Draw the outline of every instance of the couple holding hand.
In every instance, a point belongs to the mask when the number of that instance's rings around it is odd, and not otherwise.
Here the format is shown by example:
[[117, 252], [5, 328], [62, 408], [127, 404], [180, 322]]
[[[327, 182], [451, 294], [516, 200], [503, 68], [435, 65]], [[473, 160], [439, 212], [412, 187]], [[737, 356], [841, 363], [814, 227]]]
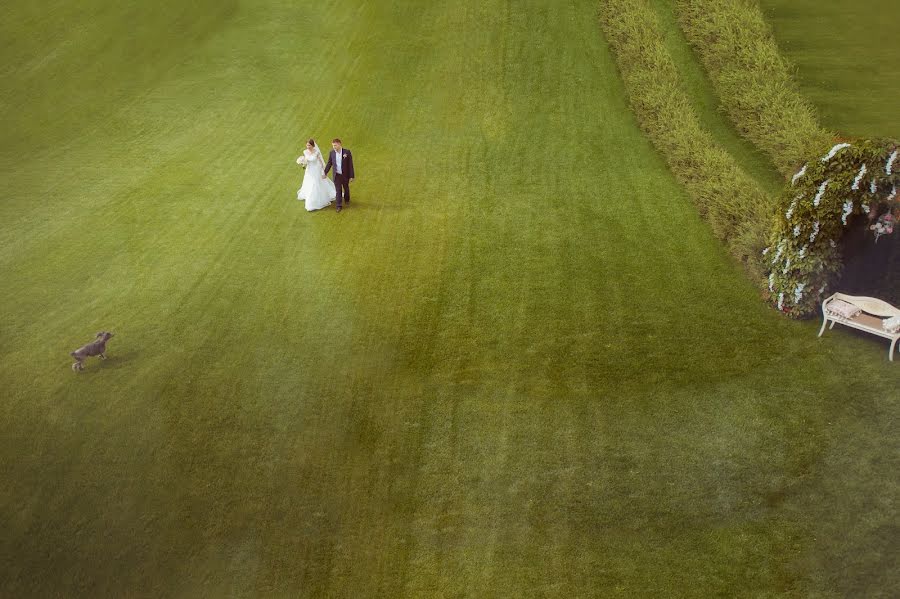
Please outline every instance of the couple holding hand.
[[[349, 184], [355, 177], [351, 151], [343, 148], [340, 139], [336, 138], [332, 142], [332, 149], [326, 164], [318, 147], [313, 139], [308, 140], [303, 155], [297, 159], [297, 163], [306, 169], [302, 185], [297, 194], [297, 199], [305, 201], [305, 206], [307, 211], [317, 210], [325, 207], [336, 199], [336, 209], [339, 213], [342, 209], [342, 204], [350, 204], [350, 193]], [[327, 180], [327, 173], [333, 168], [333, 181]]]

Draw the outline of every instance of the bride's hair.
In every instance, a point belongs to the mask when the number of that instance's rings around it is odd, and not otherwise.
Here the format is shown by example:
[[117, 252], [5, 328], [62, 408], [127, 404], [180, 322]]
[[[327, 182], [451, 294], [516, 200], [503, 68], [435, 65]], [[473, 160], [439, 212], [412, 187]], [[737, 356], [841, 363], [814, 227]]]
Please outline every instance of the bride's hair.
[[316, 147], [316, 143], [315, 143], [314, 139], [310, 138], [307, 143], [310, 145], [314, 148]]

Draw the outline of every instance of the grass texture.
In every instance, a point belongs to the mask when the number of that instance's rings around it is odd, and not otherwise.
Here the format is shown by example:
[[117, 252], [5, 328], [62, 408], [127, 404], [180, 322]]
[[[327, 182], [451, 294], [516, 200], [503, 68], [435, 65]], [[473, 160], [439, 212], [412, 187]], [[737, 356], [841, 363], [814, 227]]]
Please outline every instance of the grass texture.
[[[111, 3], [5, 3], [0, 11], [3, 124], [0, 128], [0, 382], [5, 394], [0, 406], [0, 586], [8, 596], [330, 597], [647, 596], [888, 596], [897, 585], [895, 546], [897, 369], [878, 340], [836, 329], [818, 341], [815, 324], [786, 321], [764, 306], [635, 123], [590, 1], [565, 3], [354, 1], [313, 5], [283, 1]], [[350, 209], [307, 214], [294, 198], [302, 176], [294, 161], [308, 135], [322, 142], [338, 134], [354, 152], [358, 176]], [[74, 375], [67, 353], [104, 329], [115, 331], [108, 358]]]
[[900, 138], [900, 117], [897, 110], [897, 100], [900, 87], [897, 58], [900, 54], [900, 37], [896, 34], [900, 23], [900, 13], [894, 0], [870, 0], [823, 2], [812, 0], [758, 0], [770, 23], [781, 52], [796, 68], [796, 75], [802, 94], [812, 102], [823, 124], [847, 137]]
[[684, 33], [709, 76], [723, 108], [740, 133], [769, 155], [774, 164], [783, 175], [790, 175], [808, 158], [813, 149], [827, 144], [834, 136], [819, 125], [815, 112], [807, 99], [801, 95], [792, 74], [792, 68], [779, 51], [768, 24], [755, 0], [674, 0], [674, 6]]

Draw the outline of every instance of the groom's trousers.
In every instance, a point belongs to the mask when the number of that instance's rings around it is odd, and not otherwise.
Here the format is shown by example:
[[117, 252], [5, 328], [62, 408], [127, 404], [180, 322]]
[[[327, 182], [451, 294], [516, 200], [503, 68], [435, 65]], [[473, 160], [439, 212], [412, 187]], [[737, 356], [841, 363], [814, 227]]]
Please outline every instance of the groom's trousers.
[[344, 202], [350, 203], [349, 177], [348, 179], [344, 174], [335, 173], [334, 177], [334, 181], [336, 189], [336, 206], [341, 207]]

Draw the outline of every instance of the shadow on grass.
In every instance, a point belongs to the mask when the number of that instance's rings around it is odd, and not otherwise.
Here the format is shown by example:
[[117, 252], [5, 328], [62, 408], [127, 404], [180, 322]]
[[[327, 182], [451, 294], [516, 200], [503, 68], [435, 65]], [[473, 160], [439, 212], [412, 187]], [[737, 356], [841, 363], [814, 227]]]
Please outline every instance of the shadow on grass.
[[[889, 339], [839, 324], [834, 325], [833, 329], [825, 328], [821, 338], [824, 339], [829, 337], [836, 340], [836, 342], [853, 340], [855, 342], [868, 345], [878, 350], [880, 356], [885, 362], [890, 361], [888, 352], [891, 342]], [[817, 321], [820, 328], [822, 320], [820, 316]], [[895, 361], [898, 359], [895, 354]], [[839, 338], [844, 336], [844, 340]]]
[[[369, 211], [373, 210], [381, 212], [406, 212], [414, 208], [416, 202], [410, 199], [405, 201], [401, 200], [397, 201], [383, 200], [376, 198], [366, 198], [361, 201], [354, 199], [349, 208], [345, 206], [345, 209], [354, 210]], [[432, 198], [428, 200], [434, 202], [434, 207], [439, 207], [438, 198]]]
[[123, 354], [114, 354], [110, 355], [104, 360], [97, 358], [93, 358], [85, 362], [84, 370], [77, 373], [82, 376], [87, 376], [96, 374], [106, 370], [115, 370], [126, 366], [136, 358], [140, 354], [136, 351], [131, 351]]
[[[409, 206], [405, 204], [388, 204], [377, 202], [353, 200], [351, 204], [342, 206], [342, 211], [360, 211], [381, 210], [404, 211], [409, 209]], [[336, 206], [333, 202], [324, 208], [302, 213], [312, 215], [326, 213], [336, 213]]]

